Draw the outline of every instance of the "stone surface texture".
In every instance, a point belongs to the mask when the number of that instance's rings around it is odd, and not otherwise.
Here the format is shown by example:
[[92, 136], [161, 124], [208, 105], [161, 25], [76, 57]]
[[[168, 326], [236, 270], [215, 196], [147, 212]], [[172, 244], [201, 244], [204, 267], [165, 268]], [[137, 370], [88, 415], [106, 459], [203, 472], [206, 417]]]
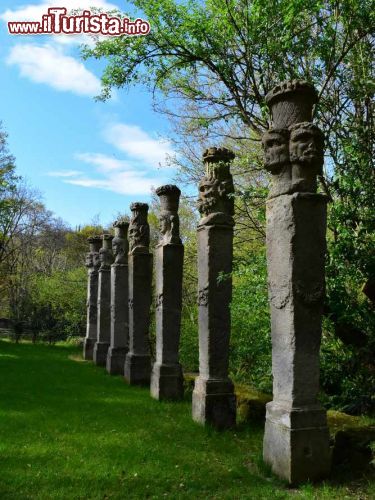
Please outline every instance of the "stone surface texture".
[[151, 365], [149, 332], [150, 320], [150, 311], [152, 296], [152, 255], [149, 251], [150, 235], [150, 229], [147, 221], [148, 205], [144, 203], [134, 203], [130, 205], [132, 216], [129, 227], [129, 245], [130, 249], [129, 256], [129, 350], [126, 356], [124, 376], [130, 385], [150, 385]]
[[292, 484], [323, 478], [329, 474], [330, 464], [329, 434], [325, 410], [320, 405], [317, 398], [319, 387], [319, 355], [325, 283], [324, 269], [326, 245], [326, 196], [316, 193], [317, 186], [316, 177], [322, 172], [324, 139], [321, 131], [311, 123], [312, 107], [316, 100], [316, 91], [306, 82], [292, 81], [281, 84], [268, 94], [267, 101], [271, 109], [273, 121], [272, 128], [264, 134], [265, 168], [272, 173], [272, 186], [267, 204], [267, 257], [269, 297], [271, 316], [273, 387], [273, 400], [267, 404], [263, 454], [265, 462], [269, 464], [277, 475]]
[[177, 186], [171, 185], [165, 185], [157, 189], [156, 194], [160, 197], [161, 209], [159, 217], [161, 237], [155, 252], [156, 300], [156, 361], [153, 366], [151, 378], [151, 394], [155, 399], [164, 400], [177, 400], [183, 398], [183, 379], [182, 368], [179, 362], [179, 349], [181, 317], [183, 264], [184, 250], [179, 233], [179, 218], [178, 214], [179, 198], [181, 193]]
[[111, 300], [111, 265], [113, 261], [113, 256], [111, 248], [111, 244], [113, 236], [109, 234], [103, 234], [103, 245], [99, 252], [100, 263], [98, 287], [98, 297], [97, 308], [98, 312], [97, 325], [97, 342], [95, 343], [94, 350], [93, 359], [96, 364], [102, 366], [106, 366], [107, 354], [110, 344], [111, 320], [110, 304]]
[[205, 151], [203, 158], [206, 168], [206, 174], [199, 184], [199, 192], [198, 207], [202, 217], [197, 228], [198, 244], [198, 304], [199, 342], [199, 375], [196, 380], [192, 398], [192, 415], [194, 420], [202, 424], [210, 424], [219, 430], [233, 427], [236, 422], [236, 401], [233, 384], [228, 375], [230, 327], [230, 305], [232, 294], [232, 283], [230, 278], [218, 279], [223, 272], [226, 276], [232, 271], [234, 202], [231, 196], [234, 192], [233, 181], [230, 172], [230, 161], [235, 157], [232, 152], [224, 148], [210, 148]]
[[111, 332], [110, 345], [107, 356], [107, 371], [111, 374], [124, 374], [125, 359], [128, 351], [129, 336], [128, 311], [128, 243], [127, 237], [129, 222], [120, 220], [113, 223], [115, 235], [112, 241], [112, 249], [115, 260], [111, 267]]
[[83, 358], [87, 360], [92, 360], [94, 347], [97, 339], [97, 305], [98, 283], [98, 271], [100, 266], [99, 251], [103, 240], [98, 236], [96, 236], [88, 238], [89, 247], [89, 251], [86, 256], [86, 262], [85, 264], [88, 270], [87, 299], [87, 321], [86, 334], [83, 345]]

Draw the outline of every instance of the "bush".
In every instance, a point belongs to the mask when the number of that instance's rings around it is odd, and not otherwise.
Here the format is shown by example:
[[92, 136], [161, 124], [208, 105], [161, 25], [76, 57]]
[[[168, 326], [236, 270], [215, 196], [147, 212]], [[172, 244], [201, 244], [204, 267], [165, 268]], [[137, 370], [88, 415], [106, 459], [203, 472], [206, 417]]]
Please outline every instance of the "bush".
[[72, 270], [63, 272], [57, 271], [48, 276], [44, 275], [35, 275], [33, 281], [31, 299], [32, 300], [31, 307], [32, 311], [29, 320], [31, 329], [36, 330], [43, 333], [42, 337], [51, 342], [64, 339], [70, 336], [79, 336], [84, 334], [86, 319], [86, 293], [87, 273], [85, 267], [81, 267]]

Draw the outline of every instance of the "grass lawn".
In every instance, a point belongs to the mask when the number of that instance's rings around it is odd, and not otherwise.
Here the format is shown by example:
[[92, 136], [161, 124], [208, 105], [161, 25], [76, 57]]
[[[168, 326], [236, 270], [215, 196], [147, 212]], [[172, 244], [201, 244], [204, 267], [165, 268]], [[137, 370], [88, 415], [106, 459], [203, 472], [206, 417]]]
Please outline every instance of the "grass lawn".
[[297, 488], [289, 488], [270, 473], [261, 461], [263, 426], [246, 424], [233, 431], [221, 433], [195, 424], [191, 419], [191, 403], [187, 400], [181, 403], [161, 403], [150, 398], [148, 390], [127, 386], [121, 377], [110, 376], [102, 369], [82, 360], [78, 348], [66, 345], [50, 346], [25, 343], [17, 345], [0, 340], [0, 499], [129, 499], [133, 498], [214, 499], [234, 499], [333, 498], [341, 500], [347, 498], [366, 499], [375, 498], [375, 488], [368, 477], [357, 478], [341, 473], [318, 485], [307, 484]]

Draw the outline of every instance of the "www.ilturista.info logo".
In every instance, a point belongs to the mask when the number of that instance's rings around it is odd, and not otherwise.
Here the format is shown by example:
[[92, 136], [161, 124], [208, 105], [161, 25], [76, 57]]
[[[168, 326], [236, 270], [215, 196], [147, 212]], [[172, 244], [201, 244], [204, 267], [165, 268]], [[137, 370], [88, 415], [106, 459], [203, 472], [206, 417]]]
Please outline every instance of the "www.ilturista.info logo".
[[116, 36], [126, 35], [131, 36], [142, 36], [147, 35], [150, 31], [150, 24], [146, 21], [139, 18], [133, 21], [126, 17], [112, 17], [105, 13], [93, 14], [89, 10], [85, 10], [79, 15], [67, 15], [67, 8], [52, 7], [48, 9], [48, 14], [43, 15], [41, 21], [25, 22], [8, 22], [8, 30], [10, 34], [14, 35], [73, 34], [86, 34]]

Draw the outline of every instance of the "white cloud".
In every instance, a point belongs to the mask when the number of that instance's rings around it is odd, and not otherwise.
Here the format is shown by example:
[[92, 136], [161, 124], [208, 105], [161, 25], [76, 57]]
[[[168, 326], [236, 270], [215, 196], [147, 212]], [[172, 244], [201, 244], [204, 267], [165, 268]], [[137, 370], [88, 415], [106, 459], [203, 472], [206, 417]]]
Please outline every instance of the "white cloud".
[[165, 163], [166, 155], [173, 155], [173, 150], [169, 141], [161, 141], [154, 138], [141, 129], [139, 126], [119, 123], [110, 126], [104, 131], [104, 136], [107, 141], [121, 151], [125, 152], [130, 158], [145, 162], [151, 166], [157, 166], [160, 164]]
[[60, 171], [52, 171], [47, 173], [48, 176], [55, 177], [67, 177], [65, 178], [71, 177], [75, 177], [81, 175], [83, 172], [76, 170], [64, 170]]
[[103, 179], [96, 179], [87, 177], [65, 180], [66, 183], [85, 187], [103, 189], [113, 192], [126, 195], [145, 195], [150, 194], [151, 188], [160, 185], [163, 181], [158, 177], [150, 177], [149, 173], [145, 171], [135, 170], [134, 171], [122, 172], [117, 172], [109, 174], [107, 178]]
[[96, 166], [98, 171], [105, 173], [110, 171], [117, 170], [125, 169], [130, 167], [130, 163], [126, 161], [107, 156], [102, 154], [96, 153], [84, 153], [82, 154], [77, 154], [76, 158], [86, 163], [91, 164]]
[[[166, 152], [173, 155], [173, 151], [169, 143], [161, 143], [138, 126], [118, 123], [109, 126], [105, 129], [104, 134], [108, 141], [121, 151], [126, 153], [125, 157], [120, 159], [112, 155], [88, 152], [75, 154], [75, 159], [89, 166], [90, 170], [84, 173], [80, 170], [68, 170], [56, 172], [50, 172], [49, 175], [60, 177], [64, 183], [90, 188], [102, 189], [125, 195], [146, 195], [150, 193], [152, 187], [156, 187], [169, 182], [170, 170], [159, 171], [158, 164], [164, 160]], [[168, 172], [168, 176], [163, 174]]]
[[99, 94], [101, 90], [101, 85], [99, 80], [95, 75], [85, 68], [83, 64], [72, 57], [66, 55], [59, 49], [51, 45], [20, 44], [12, 48], [6, 62], [10, 65], [15, 65], [19, 67], [22, 76], [26, 77], [35, 82], [47, 84], [60, 91], [69, 91], [79, 95], [94, 96]]
[[113, 192], [128, 195], [140, 195], [149, 194], [152, 186], [157, 186], [166, 181], [154, 170], [147, 169], [144, 165], [123, 160], [118, 160], [114, 158], [103, 154], [91, 153], [85, 153], [81, 154], [77, 154], [76, 158], [93, 167], [93, 172], [88, 175], [83, 174], [81, 171], [70, 171], [52, 172], [48, 174], [62, 178], [65, 183], [91, 188], [105, 189]]

